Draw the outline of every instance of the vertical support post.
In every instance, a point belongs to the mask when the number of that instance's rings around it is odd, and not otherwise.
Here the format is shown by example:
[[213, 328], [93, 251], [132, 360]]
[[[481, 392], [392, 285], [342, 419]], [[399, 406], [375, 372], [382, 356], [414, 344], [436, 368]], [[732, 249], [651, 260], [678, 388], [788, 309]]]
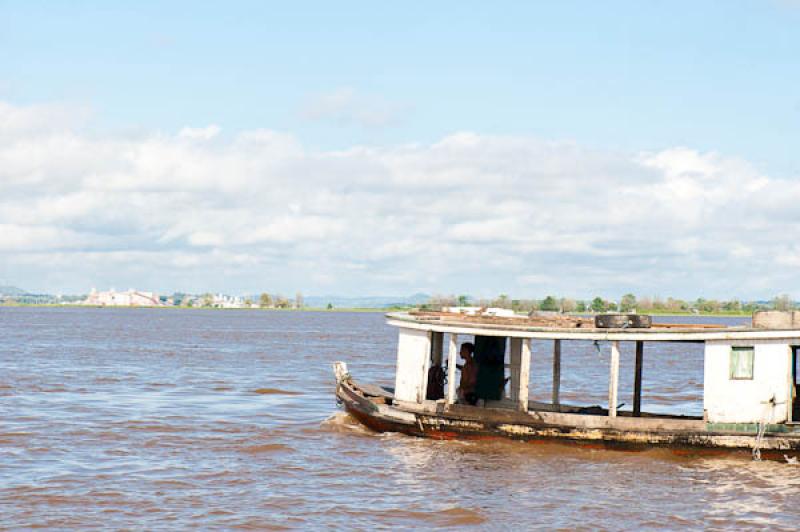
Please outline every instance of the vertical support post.
[[447, 404], [454, 404], [456, 400], [456, 368], [458, 352], [458, 335], [451, 333], [449, 337], [448, 364], [448, 385], [446, 399]]
[[[552, 391], [552, 403], [555, 407], [559, 407], [560, 403], [560, 385], [561, 363], [561, 340], [559, 339], [554, 340], [553, 355], [553, 368]], [[560, 407], [555, 410], [560, 412]]]
[[517, 397], [517, 403], [519, 411], [528, 412], [529, 385], [531, 360], [531, 339], [527, 338], [522, 340], [520, 361], [519, 384]]
[[438, 332], [432, 332], [431, 357], [431, 362], [432, 366], [441, 366], [443, 359], [443, 349], [444, 333]]
[[510, 398], [513, 402], [517, 402], [519, 398], [519, 390], [522, 346], [522, 339], [520, 338], [510, 337], [510, 385], [509, 389], [510, 393]]
[[428, 376], [431, 365], [432, 344], [435, 333], [431, 331], [427, 331], [427, 341], [428, 343], [425, 357], [424, 358], [421, 379], [416, 402], [421, 403], [426, 400], [427, 394]]
[[641, 413], [641, 400], [642, 380], [643, 358], [644, 345], [643, 341], [636, 341], [635, 370], [634, 396], [633, 401], [633, 416], [640, 417]]
[[608, 413], [609, 417], [614, 418], [617, 416], [618, 385], [620, 352], [619, 349], [619, 341], [611, 341], [611, 355], [609, 379], [609, 400]]

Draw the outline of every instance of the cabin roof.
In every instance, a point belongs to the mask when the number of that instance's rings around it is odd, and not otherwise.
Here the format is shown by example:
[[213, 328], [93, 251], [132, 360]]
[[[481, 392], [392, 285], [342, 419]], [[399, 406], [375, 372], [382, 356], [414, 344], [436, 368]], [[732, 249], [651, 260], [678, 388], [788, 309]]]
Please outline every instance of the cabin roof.
[[424, 311], [394, 312], [386, 315], [388, 324], [402, 328], [471, 335], [500, 336], [546, 339], [672, 341], [755, 340], [782, 339], [800, 341], [800, 328], [789, 329], [758, 328], [741, 326], [728, 326], [716, 324], [655, 324], [650, 328], [595, 328], [593, 319], [556, 314], [515, 317], [506, 317], [462, 314], [450, 312]]

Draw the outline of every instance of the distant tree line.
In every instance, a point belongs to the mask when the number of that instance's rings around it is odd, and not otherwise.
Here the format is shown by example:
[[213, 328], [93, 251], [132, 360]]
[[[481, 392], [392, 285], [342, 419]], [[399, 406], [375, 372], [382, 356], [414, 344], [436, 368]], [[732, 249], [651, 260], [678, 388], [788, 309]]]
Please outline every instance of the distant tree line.
[[[229, 296], [222, 296], [246, 308], [299, 309], [304, 308], [304, 297], [299, 291], [292, 300], [280, 294], [272, 294], [264, 292], [259, 295], [242, 298], [233, 298]], [[211, 293], [204, 293], [199, 295], [195, 295], [180, 293], [175, 293], [172, 297], [175, 305], [187, 307], [201, 307], [208, 308], [219, 306], [219, 296]]]
[[738, 299], [720, 300], [700, 298], [690, 301], [669, 297], [665, 299], [649, 296], [638, 298], [633, 294], [629, 293], [624, 295], [616, 301], [597, 296], [589, 300], [579, 300], [549, 295], [541, 299], [514, 299], [503, 293], [494, 299], [474, 298], [468, 295], [435, 295], [422, 307], [434, 309], [443, 307], [468, 306], [505, 308], [520, 312], [542, 311], [561, 312], [589, 312], [600, 313], [604, 312], [671, 313], [750, 313], [760, 310], [794, 310], [799, 306], [786, 294], [776, 296], [771, 301], [742, 301]]
[[271, 294], [264, 292], [266, 293], [261, 293], [258, 299], [258, 306], [261, 308], [268, 308], [289, 309], [291, 308], [300, 309], [304, 308], [304, 298], [301, 292], [297, 292], [294, 299], [292, 300], [279, 294]]

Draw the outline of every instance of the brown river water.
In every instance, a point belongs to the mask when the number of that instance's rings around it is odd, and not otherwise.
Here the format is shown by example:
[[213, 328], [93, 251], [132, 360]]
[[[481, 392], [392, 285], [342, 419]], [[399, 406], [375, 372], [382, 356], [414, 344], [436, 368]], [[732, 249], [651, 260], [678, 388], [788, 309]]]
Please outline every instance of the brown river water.
[[[677, 456], [667, 451], [625, 452], [586, 449], [563, 445], [508, 442], [441, 442], [367, 431], [339, 410], [335, 403], [331, 362], [344, 359], [357, 379], [392, 384], [396, 335], [379, 313], [338, 313], [130, 309], [0, 308], [0, 529], [306, 529], [310, 528], [401, 529], [443, 527], [500, 530], [512, 526], [524, 528], [613, 528], [796, 529], [800, 520], [800, 466], [750, 460], [746, 454], [721, 457]], [[702, 414], [702, 354], [699, 346], [668, 345], [645, 353], [643, 406], [644, 410]], [[607, 387], [608, 345], [564, 343], [562, 400], [604, 405]], [[533, 344], [532, 398], [546, 400], [550, 392], [549, 344]], [[622, 350], [620, 401], [630, 396], [633, 382], [632, 351]]]

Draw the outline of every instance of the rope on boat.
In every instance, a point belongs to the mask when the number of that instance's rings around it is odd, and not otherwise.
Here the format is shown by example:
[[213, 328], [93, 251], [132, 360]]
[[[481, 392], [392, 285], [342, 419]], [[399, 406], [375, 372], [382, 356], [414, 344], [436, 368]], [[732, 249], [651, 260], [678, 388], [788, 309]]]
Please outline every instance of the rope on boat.
[[779, 404], [784, 404], [782, 403], [776, 402], [774, 394], [768, 401], [762, 401], [762, 404], [765, 404], [764, 414], [758, 424], [758, 428], [752, 452], [753, 461], [761, 461], [761, 448], [768, 424], [772, 419], [775, 407]]
[[752, 452], [752, 456], [754, 461], [761, 461], [761, 452], [760, 448], [762, 444], [767, 425], [766, 421], [763, 417], [759, 422], [758, 427], [756, 438]]

